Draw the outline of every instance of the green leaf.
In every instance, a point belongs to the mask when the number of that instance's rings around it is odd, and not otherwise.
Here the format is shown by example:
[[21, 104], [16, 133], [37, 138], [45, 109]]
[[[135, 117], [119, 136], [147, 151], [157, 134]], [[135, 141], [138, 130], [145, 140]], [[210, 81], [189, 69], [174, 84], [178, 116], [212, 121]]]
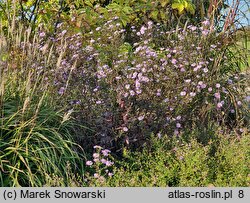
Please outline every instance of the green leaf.
[[158, 12], [159, 14], [158, 10], [155, 10], [151, 12], [149, 16], [153, 19], [156, 20], [158, 20]]
[[170, 0], [160, 0], [160, 3], [162, 7], [165, 7], [168, 3], [169, 5]]
[[160, 10], [160, 15], [162, 20], [166, 20], [167, 18], [167, 16], [165, 12], [161, 11]]
[[127, 14], [130, 14], [133, 10], [131, 7], [127, 6], [126, 5], [123, 9], [123, 12]]
[[107, 8], [110, 9], [111, 9], [115, 11], [121, 11], [121, 6], [116, 3], [112, 3], [108, 5]]
[[172, 6], [173, 9], [177, 9], [179, 14], [181, 14], [184, 10], [185, 6], [184, 8], [184, 4], [180, 3], [173, 3]]
[[195, 14], [195, 9], [194, 5], [190, 4], [188, 4], [186, 10], [193, 15]]
[[93, 7], [93, 4], [88, 0], [86, 0], [85, 3], [87, 6]]

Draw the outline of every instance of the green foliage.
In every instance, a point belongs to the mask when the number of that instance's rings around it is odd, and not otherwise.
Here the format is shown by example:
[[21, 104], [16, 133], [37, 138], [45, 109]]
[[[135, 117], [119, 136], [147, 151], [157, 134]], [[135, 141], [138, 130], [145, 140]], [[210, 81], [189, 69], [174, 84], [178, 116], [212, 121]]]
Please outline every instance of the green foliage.
[[[142, 152], [129, 152], [124, 155], [123, 160], [119, 162], [114, 170], [114, 176], [102, 184], [104, 186], [118, 186], [122, 187], [127, 186], [134, 187], [138, 186], [153, 187], [161, 187], [172, 186], [179, 187], [202, 186], [227, 186], [225, 187], [241, 186], [245, 187], [250, 185], [249, 172], [249, 160], [250, 156], [248, 147], [250, 143], [249, 134], [243, 134], [239, 140], [217, 133], [213, 136], [217, 139], [211, 140], [209, 144], [204, 146], [198, 143], [196, 139], [192, 139], [188, 142], [181, 140], [176, 140], [163, 137], [159, 139], [153, 138], [153, 145], [149, 148], [146, 147]], [[214, 148], [216, 146], [219, 148]]]
[[226, 187], [230, 186], [231, 187], [236, 187], [240, 185], [245, 186], [250, 186], [250, 176], [249, 178], [250, 170], [250, 148], [249, 150], [250, 136], [246, 134], [239, 138], [222, 138], [219, 143], [214, 159], [214, 164], [217, 168], [212, 167], [215, 177], [214, 184], [215, 186]]
[[179, 16], [180, 15], [184, 13], [184, 11], [186, 11], [194, 15], [195, 13], [195, 6], [193, 5], [191, 0], [174, 0], [172, 4], [172, 8], [175, 9], [179, 10], [178, 11]]

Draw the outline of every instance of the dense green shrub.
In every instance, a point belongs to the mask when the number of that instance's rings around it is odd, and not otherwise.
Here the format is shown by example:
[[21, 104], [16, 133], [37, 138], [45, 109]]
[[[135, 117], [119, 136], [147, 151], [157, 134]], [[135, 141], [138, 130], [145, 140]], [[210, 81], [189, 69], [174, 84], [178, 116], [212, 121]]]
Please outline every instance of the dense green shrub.
[[101, 183], [99, 182], [93, 177], [89, 185], [115, 186], [143, 186], [152, 187], [159, 186], [163, 187], [170, 186], [184, 187], [197, 186], [228, 186], [232, 187], [249, 186], [250, 182], [249, 175], [249, 147], [250, 142], [249, 138], [249, 134], [243, 134], [238, 138], [222, 135], [217, 132], [214, 136], [214, 140], [211, 140], [209, 144], [205, 146], [198, 143], [196, 139], [193, 139], [189, 142], [181, 140], [170, 140], [167, 136], [165, 137], [157, 138], [153, 137], [153, 144], [150, 148], [146, 147], [142, 152], [133, 152], [133, 153], [124, 151], [123, 159], [120, 161], [116, 160], [116, 165], [113, 177], [103, 180]]

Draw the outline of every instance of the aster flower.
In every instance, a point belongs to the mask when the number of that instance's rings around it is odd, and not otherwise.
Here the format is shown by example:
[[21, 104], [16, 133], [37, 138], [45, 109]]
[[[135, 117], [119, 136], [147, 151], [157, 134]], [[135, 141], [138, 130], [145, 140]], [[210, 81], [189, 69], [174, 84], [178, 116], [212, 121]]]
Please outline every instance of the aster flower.
[[181, 128], [181, 124], [179, 123], [177, 123], [176, 126], [177, 128]]
[[195, 92], [190, 92], [190, 96], [194, 97], [196, 94]]
[[184, 92], [183, 90], [180, 94], [181, 96], [185, 96], [186, 94], [185, 90]]
[[237, 101], [237, 105], [240, 106], [242, 105], [242, 102], [241, 101]]
[[64, 92], [65, 90], [65, 88], [64, 87], [61, 87], [58, 92], [61, 96]]
[[107, 149], [105, 149], [101, 151], [104, 157], [105, 155], [105, 157], [108, 156], [111, 151]]
[[220, 99], [220, 92], [219, 94], [218, 92], [214, 94], [214, 96], [216, 99]]
[[127, 127], [123, 127], [122, 129], [125, 133], [126, 131], [127, 133], [128, 129]]
[[138, 120], [141, 121], [143, 120], [145, 116], [143, 115], [142, 115], [138, 117]]
[[93, 156], [93, 158], [99, 158], [99, 154], [98, 153], [94, 153]]
[[210, 24], [210, 22], [207, 18], [206, 20], [202, 22], [202, 25], [207, 26], [211, 25]]
[[96, 145], [92, 148], [97, 149], [102, 149], [102, 147], [100, 146]]
[[212, 90], [212, 87], [209, 87], [208, 90], [210, 92], [212, 92], [213, 88]]
[[223, 103], [222, 102], [218, 102], [217, 104], [217, 108], [221, 108], [223, 105]]
[[113, 175], [113, 173], [109, 172], [108, 175], [110, 177], [114, 176]]
[[207, 67], [206, 69], [205, 67], [203, 70], [204, 73], [207, 73], [208, 71]]
[[42, 38], [45, 37], [46, 34], [44, 33], [46, 32], [42, 32], [38, 35]]
[[216, 88], [220, 88], [221, 86], [218, 82], [216, 85]]
[[93, 165], [93, 162], [91, 161], [86, 161], [86, 165], [89, 166]]
[[113, 165], [113, 162], [112, 162], [108, 160], [107, 160], [105, 164], [107, 167], [108, 165], [108, 167]]

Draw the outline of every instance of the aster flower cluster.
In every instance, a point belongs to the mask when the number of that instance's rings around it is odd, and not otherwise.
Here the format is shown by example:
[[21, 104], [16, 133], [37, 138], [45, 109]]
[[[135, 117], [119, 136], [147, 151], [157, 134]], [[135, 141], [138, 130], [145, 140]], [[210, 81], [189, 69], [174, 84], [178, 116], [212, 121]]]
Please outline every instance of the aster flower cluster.
[[96, 145], [95, 147], [94, 145], [94, 152], [92, 156], [92, 160], [87, 160], [86, 162], [86, 166], [90, 172], [90, 173], [92, 173], [87, 175], [95, 178], [99, 181], [102, 182], [106, 179], [104, 178], [112, 177], [113, 175], [112, 167], [114, 164], [114, 162], [112, 160], [111, 151], [107, 149], [105, 149], [100, 146]]
[[[126, 30], [122, 27], [119, 18], [115, 17], [84, 33], [72, 33], [67, 25], [59, 24], [56, 36], [50, 37], [41, 31], [37, 44], [39, 60], [32, 60], [34, 64], [26, 64], [39, 73], [44, 72], [46, 83], [50, 83], [59, 103], [68, 106], [68, 110], [73, 108], [76, 112], [75, 118], [81, 121], [95, 132], [94, 136], [98, 143], [103, 146], [112, 144], [116, 140], [121, 140], [126, 144], [139, 143], [150, 133], [175, 135], [180, 136], [182, 131], [192, 123], [207, 119], [205, 115], [209, 115], [218, 122], [224, 121], [226, 116], [238, 117], [243, 102], [238, 93], [240, 77], [231, 70], [230, 56], [226, 54], [223, 44], [217, 40], [217, 34], [209, 25], [208, 21], [203, 22], [200, 26], [189, 25], [185, 27], [172, 30], [165, 30], [160, 26], [150, 21], [139, 27], [132, 26]], [[129, 33], [134, 42], [126, 42]], [[27, 42], [24, 46], [29, 46]]]

